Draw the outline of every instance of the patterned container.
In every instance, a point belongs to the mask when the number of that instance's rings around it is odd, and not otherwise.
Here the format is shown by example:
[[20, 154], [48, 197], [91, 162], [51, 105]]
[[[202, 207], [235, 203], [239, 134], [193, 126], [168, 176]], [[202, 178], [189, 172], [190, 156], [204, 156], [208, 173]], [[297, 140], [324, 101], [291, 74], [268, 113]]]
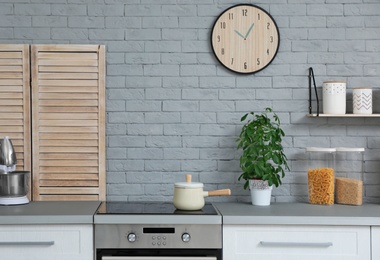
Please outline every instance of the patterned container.
[[353, 113], [356, 114], [372, 114], [372, 89], [370, 88], [354, 88], [353, 91]]
[[346, 112], [346, 82], [338, 81], [328, 81], [323, 83], [323, 113], [326, 114], [345, 114]]

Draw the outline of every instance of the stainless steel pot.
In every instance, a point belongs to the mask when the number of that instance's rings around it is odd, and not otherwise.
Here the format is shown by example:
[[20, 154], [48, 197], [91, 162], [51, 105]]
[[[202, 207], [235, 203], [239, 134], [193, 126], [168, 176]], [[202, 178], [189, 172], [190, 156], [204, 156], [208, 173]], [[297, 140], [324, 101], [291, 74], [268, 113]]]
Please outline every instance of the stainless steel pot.
[[30, 172], [28, 171], [13, 171], [11, 172], [0, 172], [0, 197], [17, 197], [26, 196], [28, 192], [29, 186], [29, 182], [28, 180]]
[[186, 175], [186, 182], [175, 183], [174, 188], [173, 203], [176, 208], [180, 210], [186, 210], [191, 211], [200, 210], [204, 207], [205, 203], [204, 198], [210, 196], [227, 196], [231, 194], [231, 190], [229, 189], [218, 190], [210, 191], [203, 191], [203, 183], [191, 182], [191, 175]]

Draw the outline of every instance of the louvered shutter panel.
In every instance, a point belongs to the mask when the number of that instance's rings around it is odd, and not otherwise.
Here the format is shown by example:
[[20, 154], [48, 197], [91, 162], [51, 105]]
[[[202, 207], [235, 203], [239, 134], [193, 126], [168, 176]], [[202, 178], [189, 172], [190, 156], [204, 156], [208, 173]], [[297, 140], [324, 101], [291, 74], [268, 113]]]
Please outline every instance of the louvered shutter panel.
[[[30, 70], [29, 45], [17, 44], [13, 45], [4, 44], [0, 46], [0, 137], [9, 136], [15, 148], [17, 160], [17, 170], [31, 170], [31, 149], [30, 116]], [[29, 193], [30, 196], [30, 188]]]
[[32, 45], [32, 122], [34, 189], [33, 200], [105, 200], [106, 192], [105, 181], [105, 46], [91, 45]]

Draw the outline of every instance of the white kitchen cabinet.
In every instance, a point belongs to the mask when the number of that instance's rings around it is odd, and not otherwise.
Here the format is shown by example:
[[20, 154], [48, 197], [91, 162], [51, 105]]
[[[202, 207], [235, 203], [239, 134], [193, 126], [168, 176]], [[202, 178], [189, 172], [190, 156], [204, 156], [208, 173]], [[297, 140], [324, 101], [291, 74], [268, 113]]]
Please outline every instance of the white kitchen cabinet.
[[371, 246], [372, 252], [372, 258], [373, 260], [378, 259], [380, 259], [380, 227], [378, 226], [374, 227], [371, 227], [371, 242], [372, 248]]
[[93, 229], [92, 224], [83, 224], [79, 225], [0, 225], [0, 255], [2, 260], [68, 260], [93, 260]]
[[[322, 226], [274, 225], [224, 225], [223, 230], [223, 260], [261, 260], [259, 259], [267, 260], [302, 260], [306, 259], [311, 260], [367, 260], [371, 259], [371, 229], [369, 226]], [[380, 242], [380, 228], [375, 230], [378, 236], [378, 242]], [[378, 256], [372, 259], [380, 259], [380, 256]], [[380, 253], [379, 249], [377, 253]]]

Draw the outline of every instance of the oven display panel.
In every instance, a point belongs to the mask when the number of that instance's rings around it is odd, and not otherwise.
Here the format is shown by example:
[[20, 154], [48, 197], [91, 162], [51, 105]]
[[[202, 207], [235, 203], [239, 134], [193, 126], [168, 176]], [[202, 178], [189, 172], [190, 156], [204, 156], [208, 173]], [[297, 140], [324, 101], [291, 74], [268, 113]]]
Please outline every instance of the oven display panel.
[[169, 227], [161, 228], [163, 227], [155, 228], [149, 227], [151, 228], [143, 228], [143, 234], [174, 234], [175, 232], [175, 228]]

